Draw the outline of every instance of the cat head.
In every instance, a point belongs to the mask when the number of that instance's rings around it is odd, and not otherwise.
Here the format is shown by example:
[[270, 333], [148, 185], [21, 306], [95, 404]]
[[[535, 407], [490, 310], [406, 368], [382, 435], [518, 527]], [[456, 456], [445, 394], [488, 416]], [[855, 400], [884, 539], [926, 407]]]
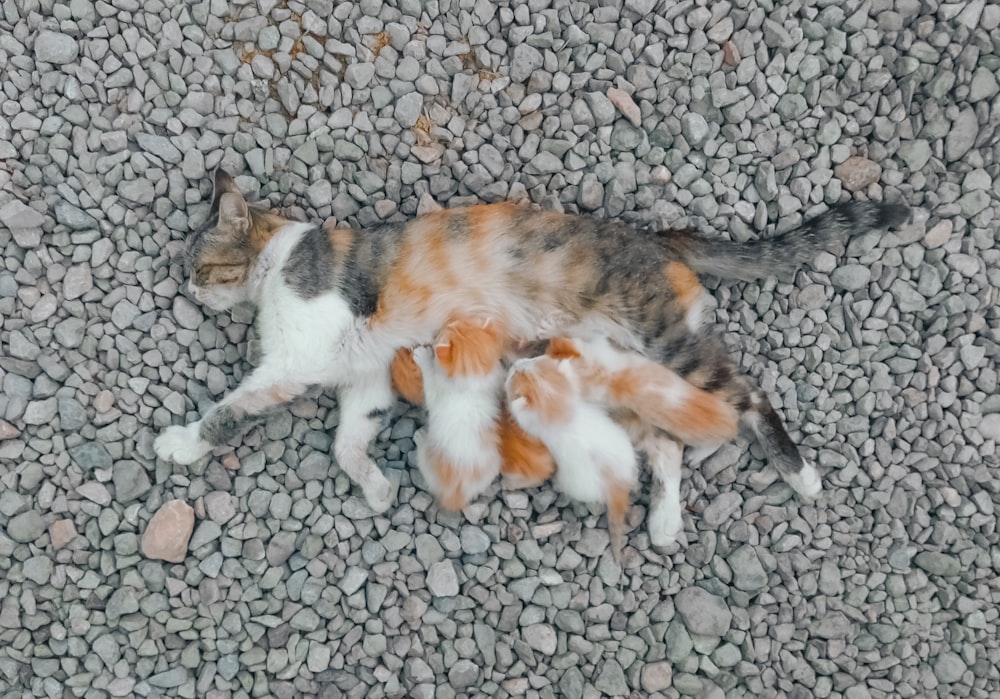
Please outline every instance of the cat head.
[[249, 204], [231, 176], [220, 168], [215, 173], [212, 204], [208, 220], [189, 239], [187, 251], [190, 290], [198, 301], [215, 310], [225, 310], [242, 301], [250, 299], [249, 281], [262, 251], [275, 232], [289, 221], [279, 215]]
[[564, 422], [570, 417], [572, 402], [576, 392], [573, 381], [562, 361], [546, 355], [538, 357], [518, 360], [511, 367], [505, 386], [508, 407], [516, 420], [524, 427], [526, 422], [535, 422], [543, 424], [556, 424]]

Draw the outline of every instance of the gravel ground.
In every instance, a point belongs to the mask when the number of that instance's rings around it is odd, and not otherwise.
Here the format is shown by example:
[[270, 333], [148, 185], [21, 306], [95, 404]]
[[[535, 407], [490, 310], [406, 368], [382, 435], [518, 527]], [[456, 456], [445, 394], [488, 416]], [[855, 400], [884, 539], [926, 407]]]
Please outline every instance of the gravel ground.
[[[0, 4], [0, 323], [0, 697], [363, 697], [996, 697], [1000, 691], [1000, 607], [998, 325], [1000, 250], [997, 245], [1000, 7], [982, 0], [777, 3], [766, 0], [596, 3], [532, 0], [513, 9], [483, 0], [365, 1], [3, 0]], [[397, 507], [375, 518], [328, 455], [338, 412], [324, 394], [250, 432], [234, 451], [187, 470], [154, 460], [150, 442], [164, 426], [191, 419], [245, 375], [253, 343], [249, 313], [208, 314], [184, 296], [180, 253], [186, 233], [203, 219], [211, 169], [220, 164], [240, 175], [239, 185], [287, 213], [365, 226], [443, 205], [510, 198], [662, 226], [695, 225], [743, 240], [783, 229], [847, 195], [911, 203], [918, 221], [898, 234], [863, 236], [790, 281], [736, 284], [708, 280], [735, 351], [775, 397], [797, 439], [822, 467], [827, 491], [817, 504], [801, 504], [745, 441], [729, 446], [684, 477], [686, 541], [662, 556], [651, 549], [642, 522], [647, 498], [639, 498], [623, 567], [613, 563], [601, 511], [569, 503], [548, 489], [493, 492], [458, 515], [437, 511], [409, 463], [420, 413], [400, 405], [376, 450], [399, 487]], [[195, 532], [180, 563], [147, 559], [139, 544], [153, 514], [175, 498], [193, 507]]]

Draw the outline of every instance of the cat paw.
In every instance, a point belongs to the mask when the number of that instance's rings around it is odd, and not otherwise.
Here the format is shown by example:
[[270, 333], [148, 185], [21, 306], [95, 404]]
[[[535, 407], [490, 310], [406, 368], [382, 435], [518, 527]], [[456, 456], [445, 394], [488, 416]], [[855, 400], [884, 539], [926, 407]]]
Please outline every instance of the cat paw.
[[798, 473], [790, 474], [786, 474], [784, 477], [787, 483], [802, 497], [809, 500], [814, 500], [819, 496], [822, 490], [822, 482], [819, 473], [813, 464], [803, 461], [802, 465]]
[[380, 474], [378, 479], [373, 478], [369, 483], [363, 485], [362, 488], [364, 497], [369, 507], [374, 513], [379, 514], [385, 512], [392, 506], [394, 498], [392, 483]]
[[423, 345], [412, 348], [412, 355], [414, 362], [425, 375], [434, 368], [436, 364], [434, 349], [429, 346]]
[[211, 445], [199, 437], [197, 422], [184, 426], [173, 425], [167, 428], [154, 440], [153, 447], [155, 454], [161, 459], [181, 465], [191, 465], [211, 450]]
[[678, 504], [654, 503], [647, 519], [647, 525], [651, 544], [657, 548], [665, 548], [674, 544], [683, 529], [683, 518]]

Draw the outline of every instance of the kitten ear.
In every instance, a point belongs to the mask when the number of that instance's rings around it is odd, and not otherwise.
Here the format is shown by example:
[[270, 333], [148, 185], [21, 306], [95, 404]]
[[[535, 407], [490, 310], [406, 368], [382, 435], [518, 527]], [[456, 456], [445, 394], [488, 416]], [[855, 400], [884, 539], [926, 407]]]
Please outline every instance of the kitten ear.
[[556, 359], [572, 359], [581, 357], [579, 350], [572, 339], [561, 337], [557, 337], [550, 340], [546, 353], [549, 356]]
[[438, 365], [448, 372], [453, 366], [453, 351], [451, 343], [446, 343], [444, 344], [438, 344], [434, 345], [434, 352]]

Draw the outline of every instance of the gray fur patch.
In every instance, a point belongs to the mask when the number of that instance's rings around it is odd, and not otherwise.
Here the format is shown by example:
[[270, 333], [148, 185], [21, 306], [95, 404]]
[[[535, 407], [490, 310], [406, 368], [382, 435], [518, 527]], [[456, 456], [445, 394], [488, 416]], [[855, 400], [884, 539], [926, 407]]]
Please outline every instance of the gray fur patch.
[[333, 272], [334, 258], [332, 245], [329, 235], [321, 228], [317, 227], [306, 231], [290, 253], [282, 270], [282, 274], [290, 288], [303, 299], [311, 299], [333, 288]]

